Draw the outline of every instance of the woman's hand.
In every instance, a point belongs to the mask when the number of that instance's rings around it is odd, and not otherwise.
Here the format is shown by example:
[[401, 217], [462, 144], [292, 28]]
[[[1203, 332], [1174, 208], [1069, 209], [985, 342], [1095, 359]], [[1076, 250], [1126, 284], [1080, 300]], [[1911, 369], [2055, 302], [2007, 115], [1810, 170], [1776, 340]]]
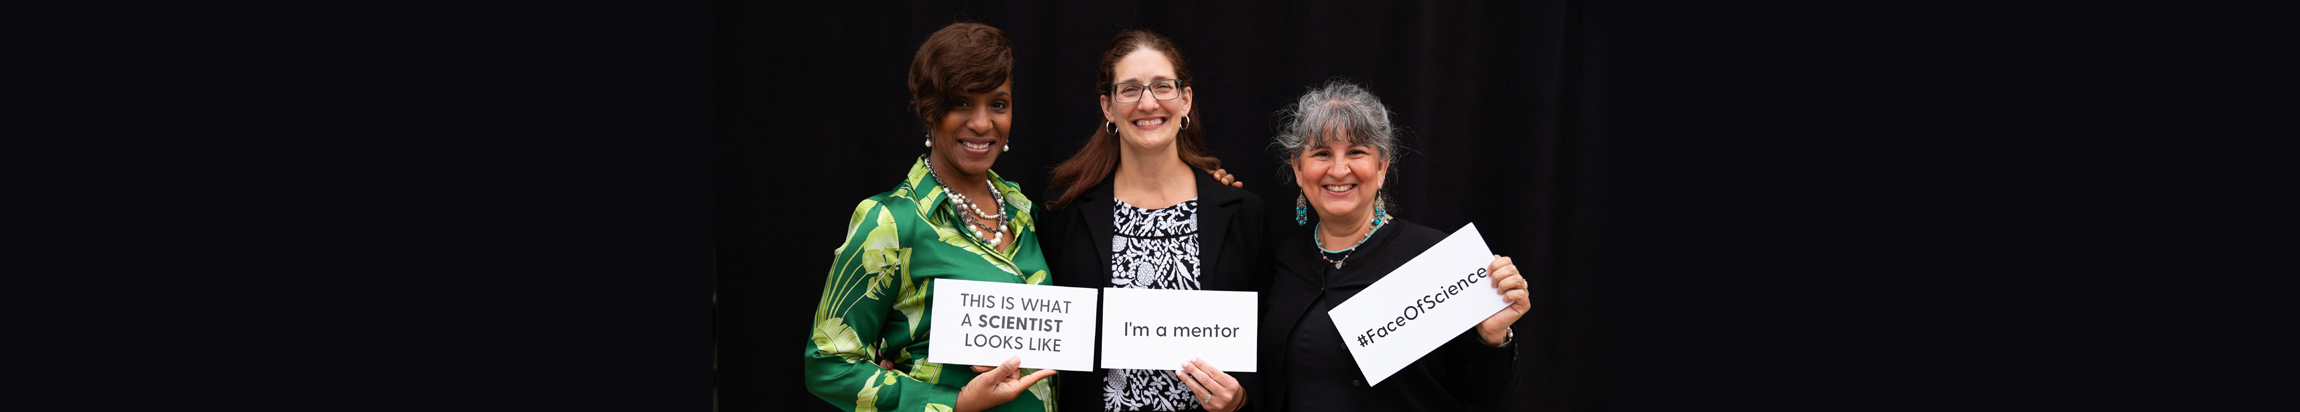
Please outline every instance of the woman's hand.
[[1211, 176], [1223, 184], [1238, 188], [1242, 188], [1245, 184], [1241, 181], [1237, 181], [1234, 175], [1227, 174], [1224, 169], [1214, 169], [1208, 171]]
[[1488, 272], [1497, 293], [1502, 295], [1509, 302], [1508, 306], [1498, 311], [1480, 323], [1476, 329], [1483, 343], [1489, 346], [1501, 346], [1509, 341], [1509, 326], [1529, 311], [1530, 307], [1526, 282], [1508, 256], [1495, 255], [1495, 259], [1489, 264]]
[[1194, 359], [1183, 363], [1182, 369], [1177, 371], [1178, 377], [1194, 392], [1202, 408], [1212, 412], [1229, 412], [1236, 411], [1247, 402], [1247, 395], [1237, 380], [1201, 359]]
[[1057, 373], [1054, 369], [1043, 369], [1028, 375], [1019, 375], [1019, 357], [1011, 357], [1000, 365], [994, 368], [986, 366], [974, 366], [973, 370], [981, 374], [974, 378], [961, 389], [956, 401], [955, 409], [960, 412], [976, 412], [1009, 402], [1039, 380]]

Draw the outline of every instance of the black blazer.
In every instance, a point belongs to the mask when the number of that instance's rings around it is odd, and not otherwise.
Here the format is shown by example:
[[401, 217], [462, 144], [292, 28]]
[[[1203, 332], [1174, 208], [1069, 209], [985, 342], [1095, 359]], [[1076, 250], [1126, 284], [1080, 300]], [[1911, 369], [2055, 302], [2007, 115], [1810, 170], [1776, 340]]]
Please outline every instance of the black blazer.
[[[1200, 285], [1206, 290], [1265, 291], [1274, 269], [1265, 232], [1264, 202], [1258, 195], [1219, 183], [1203, 171], [1194, 170], [1199, 204]], [[1046, 212], [1038, 222], [1038, 237], [1056, 286], [1098, 288], [1109, 287], [1112, 249], [1114, 195], [1113, 178], [1108, 178], [1086, 191], [1065, 208]], [[1102, 411], [1105, 372], [1099, 369], [1093, 372], [1062, 371], [1058, 377], [1059, 409], [1066, 411]], [[1258, 373], [1229, 373], [1246, 389], [1249, 409], [1260, 400], [1262, 387]], [[1054, 187], [1041, 199], [1056, 200], [1068, 187]], [[1097, 340], [1095, 359], [1100, 360], [1101, 341]]]
[[[1274, 245], [1278, 273], [1264, 296], [1259, 355], [1263, 392], [1250, 394], [1264, 411], [1304, 408], [1286, 405], [1289, 380], [1296, 378], [1286, 371], [1295, 327], [1304, 316], [1326, 316], [1308, 311], [1320, 294], [1326, 294], [1329, 304], [1337, 306], [1444, 239], [1448, 233], [1402, 220], [1397, 220], [1374, 233], [1366, 243], [1380, 248], [1351, 255], [1344, 269], [1328, 282], [1323, 272], [1333, 266], [1321, 258], [1307, 230]], [[1473, 328], [1391, 375], [1377, 385], [1367, 387], [1360, 376], [1352, 376], [1348, 385], [1314, 388], [1317, 393], [1290, 395], [1352, 403], [1361, 411], [1448, 411], [1497, 409], [1503, 407], [1516, 372], [1516, 342], [1496, 348], [1483, 345]], [[1354, 365], [1356, 361], [1343, 349], [1342, 358], [1322, 360]], [[1312, 333], [1338, 333], [1330, 329]]]

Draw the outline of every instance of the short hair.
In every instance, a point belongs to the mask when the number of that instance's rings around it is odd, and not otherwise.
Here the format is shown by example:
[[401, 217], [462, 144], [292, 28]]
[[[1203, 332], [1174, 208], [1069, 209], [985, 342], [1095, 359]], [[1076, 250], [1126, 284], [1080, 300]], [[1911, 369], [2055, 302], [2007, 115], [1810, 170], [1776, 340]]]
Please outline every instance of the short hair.
[[1281, 111], [1284, 116], [1282, 128], [1275, 138], [1274, 146], [1278, 147], [1284, 163], [1290, 169], [1303, 151], [1321, 143], [1328, 137], [1327, 132], [1338, 129], [1347, 132], [1349, 143], [1367, 145], [1376, 149], [1385, 163], [1394, 161], [1399, 151], [1397, 140], [1398, 130], [1391, 121], [1392, 115], [1373, 93], [1363, 87], [1344, 79], [1336, 78], [1301, 95], [1293, 105]]
[[931, 125], [954, 107], [954, 102], [962, 100], [962, 94], [989, 92], [1011, 79], [1014, 52], [1010, 41], [999, 29], [979, 23], [960, 22], [949, 25], [931, 34], [919, 48], [908, 71], [908, 86], [911, 93], [911, 107], [923, 125]]

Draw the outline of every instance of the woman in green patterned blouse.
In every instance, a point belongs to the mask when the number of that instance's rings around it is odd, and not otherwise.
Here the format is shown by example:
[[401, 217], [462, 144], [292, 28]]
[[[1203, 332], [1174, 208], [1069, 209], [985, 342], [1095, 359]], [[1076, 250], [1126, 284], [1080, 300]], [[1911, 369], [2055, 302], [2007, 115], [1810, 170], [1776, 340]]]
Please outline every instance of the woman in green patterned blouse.
[[1018, 188], [989, 169], [1007, 143], [1012, 108], [1011, 75], [1013, 48], [1001, 30], [980, 24], [958, 22], [933, 33], [918, 51], [908, 73], [913, 107], [926, 129], [927, 153], [912, 165], [906, 178], [889, 191], [865, 199], [856, 207], [821, 294], [805, 356], [807, 389], [822, 399], [848, 411], [1053, 411], [1053, 382], [1044, 379], [1056, 371], [1020, 369], [1018, 357], [997, 366], [944, 365], [926, 361], [931, 327], [930, 301], [937, 278], [1046, 285], [1049, 273], [1035, 234], [1034, 207]]

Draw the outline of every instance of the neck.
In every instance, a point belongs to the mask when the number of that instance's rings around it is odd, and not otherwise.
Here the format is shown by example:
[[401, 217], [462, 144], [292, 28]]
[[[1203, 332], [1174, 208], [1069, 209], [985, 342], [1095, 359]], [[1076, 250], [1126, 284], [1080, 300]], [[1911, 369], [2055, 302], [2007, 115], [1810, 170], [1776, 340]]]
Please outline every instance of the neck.
[[954, 163], [937, 156], [930, 156], [929, 168], [945, 187], [945, 191], [955, 191], [969, 197], [980, 198], [989, 196], [990, 190], [987, 181], [987, 171], [982, 174], [968, 174], [956, 167]]
[[1195, 179], [1189, 166], [1181, 161], [1173, 145], [1168, 145], [1162, 150], [1137, 149], [1132, 147], [1121, 147], [1121, 158], [1113, 178], [1114, 188], [1121, 192], [1132, 194], [1141, 194], [1157, 200], [1177, 200], [1195, 194]]
[[1317, 232], [1319, 236], [1323, 237], [1325, 246], [1329, 248], [1336, 248], [1347, 247], [1365, 238], [1373, 228], [1371, 220], [1372, 214], [1369, 210], [1342, 216], [1330, 216], [1321, 214]]

